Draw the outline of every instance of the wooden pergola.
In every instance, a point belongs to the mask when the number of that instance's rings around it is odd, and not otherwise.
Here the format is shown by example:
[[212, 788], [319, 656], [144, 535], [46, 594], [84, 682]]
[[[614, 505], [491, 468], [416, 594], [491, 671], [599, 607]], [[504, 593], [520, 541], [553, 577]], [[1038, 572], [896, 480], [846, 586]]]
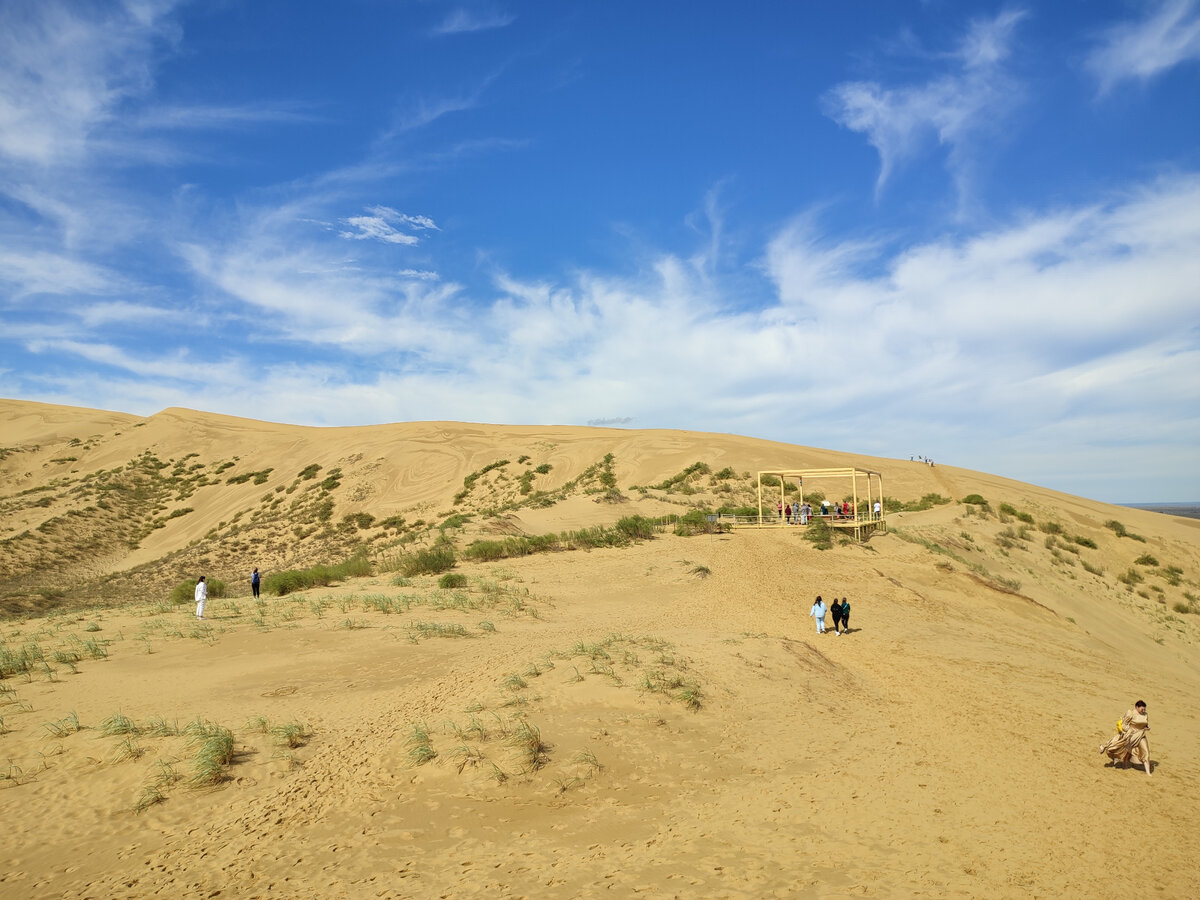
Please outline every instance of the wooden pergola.
[[[783, 516], [777, 509], [764, 516], [763, 476], [774, 476], [778, 481], [780, 506], [786, 502], [785, 486], [786, 480], [795, 480], [799, 487], [801, 504], [803, 504], [806, 483], [824, 479], [849, 479], [853, 501], [852, 515], [814, 515], [812, 519], [823, 518], [830, 527], [854, 531], [855, 539], [860, 540], [877, 529], [886, 530], [886, 514], [883, 509], [882, 473], [853, 467], [843, 468], [764, 470], [758, 472], [757, 487], [759, 516], [757, 527], [788, 527]], [[867, 501], [867, 513], [861, 516], [858, 509], [860, 496]], [[876, 517], [873, 505], [877, 500], [880, 505], [880, 513]], [[864, 489], [860, 492], [860, 478]], [[793, 520], [798, 522], [798, 514]]]

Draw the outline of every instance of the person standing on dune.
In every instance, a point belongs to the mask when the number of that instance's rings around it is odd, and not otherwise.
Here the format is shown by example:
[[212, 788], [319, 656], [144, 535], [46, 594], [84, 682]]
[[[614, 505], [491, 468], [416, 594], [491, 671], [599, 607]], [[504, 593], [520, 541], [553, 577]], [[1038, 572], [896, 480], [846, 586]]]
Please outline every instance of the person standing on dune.
[[259, 570], [256, 566], [252, 571], [251, 581], [253, 597], [256, 600], [260, 599], [260, 588], [261, 578]]
[[1106, 743], [1100, 746], [1100, 752], [1107, 755], [1117, 763], [1129, 763], [1130, 761], [1143, 766], [1147, 775], [1151, 776], [1151, 768], [1148, 735], [1149, 728], [1146, 703], [1142, 700], [1137, 700], [1133, 709], [1129, 709], [1118, 724], [1118, 733]]
[[207, 597], [207, 591], [206, 576], [199, 576], [194, 595], [196, 603], [196, 617], [199, 619], [204, 619], [204, 615]]

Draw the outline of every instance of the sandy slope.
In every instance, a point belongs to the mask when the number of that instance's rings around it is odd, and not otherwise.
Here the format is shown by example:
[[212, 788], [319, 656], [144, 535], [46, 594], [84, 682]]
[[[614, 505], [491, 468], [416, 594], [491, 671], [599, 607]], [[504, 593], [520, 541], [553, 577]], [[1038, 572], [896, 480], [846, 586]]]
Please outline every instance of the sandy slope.
[[[1110, 892], [1116, 867], [1139, 858], [1143, 893], [1189, 897], [1200, 878], [1196, 615], [1171, 615], [1169, 602], [1196, 588], [1200, 543], [1192, 523], [1123, 509], [1119, 518], [1147, 542], [1119, 539], [1103, 526], [1113, 508], [979, 473], [878, 460], [890, 495], [981, 492], [1095, 537], [1102, 576], [1053, 559], [1040, 534], [1003, 555], [992, 541], [1003, 525], [954, 505], [892, 517], [894, 533], [822, 553], [791, 528], [683, 538], [666, 533], [628, 548], [546, 554], [492, 564], [459, 563], [469, 587], [443, 592], [431, 575], [396, 585], [388, 574], [254, 604], [244, 596], [212, 603], [206, 624], [150, 595], [115, 608], [1, 623], [4, 648], [41, 647], [47, 667], [1, 680], [0, 803], [6, 822], [0, 896], [493, 897], [1094, 896]], [[195, 446], [293, 445], [280, 470], [362, 454], [368, 463], [406, 435], [386, 465], [360, 476], [381, 486], [362, 503], [406, 505], [385, 487], [443, 468], [448, 484], [423, 485], [435, 507], [461, 486], [462, 473], [545, 440], [562, 481], [611, 451], [621, 463], [621, 485], [663, 479], [699, 458], [744, 467], [783, 452], [838, 465], [839, 455], [721, 436], [425, 424], [354, 433], [260, 425], [180, 413], [171, 432], [166, 412], [135, 432], [162, 428], [155, 440]], [[119, 711], [140, 724], [206, 719], [233, 729], [238, 754], [215, 789], [163, 782], [164, 802], [131, 811], [167, 762], [185, 780], [195, 753], [183, 736], [103, 736], [102, 723]], [[1136, 695], [1149, 701], [1155, 776], [1108, 766], [1095, 750]], [[596, 523], [679, 499], [661, 496], [615, 507], [575, 496], [549, 508], [515, 510], [506, 525], [532, 534]], [[852, 634], [817, 637], [806, 612], [815, 593], [852, 599]], [[1143, 565], [1147, 598], [1112, 578], [1145, 551], [1180, 564], [1184, 584], [1172, 587]], [[307, 723], [310, 737], [289, 751], [250, 722]], [[511, 741], [522, 721], [537, 727], [546, 746], [540, 768]], [[414, 766], [409, 738], [425, 722], [436, 759]], [[114, 420], [113, 461], [141, 446], [114, 448], [131, 426]], [[999, 574], [1021, 582], [1015, 592], [988, 579]], [[690, 686], [697, 710], [678, 699]]]

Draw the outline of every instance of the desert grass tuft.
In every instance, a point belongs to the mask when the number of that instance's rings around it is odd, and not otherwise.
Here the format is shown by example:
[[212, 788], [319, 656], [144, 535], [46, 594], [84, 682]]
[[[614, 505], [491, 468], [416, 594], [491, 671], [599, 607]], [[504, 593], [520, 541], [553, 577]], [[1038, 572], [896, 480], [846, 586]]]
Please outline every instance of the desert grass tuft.
[[162, 717], [153, 717], [146, 722], [142, 730], [144, 734], [159, 737], [175, 736], [180, 734], [180, 729], [177, 723], [169, 723]]
[[544, 767], [549, 761], [549, 753], [552, 748], [543, 739], [539, 728], [531, 723], [526, 719], [522, 718], [507, 738], [508, 744], [517, 750], [522, 763], [523, 768], [526, 773], [533, 773]]
[[140, 733], [140, 728], [132, 719], [120, 713], [116, 713], [103, 721], [100, 726], [101, 732], [104, 736], [136, 735]]
[[136, 734], [127, 734], [117, 744], [113, 754], [112, 761], [118, 763], [127, 760], [135, 760], [140, 758], [146, 752], [144, 747], [140, 745]]
[[602, 771], [603, 767], [592, 750], [586, 748], [579, 751], [573, 756], [572, 761], [578, 764], [587, 766], [591, 771], [596, 772]]
[[451, 749], [450, 754], [456, 761], [456, 768], [460, 775], [467, 766], [476, 767], [485, 762], [486, 758], [478, 748], [464, 744]]
[[303, 746], [311, 734], [307, 726], [297, 722], [291, 722], [276, 726], [269, 730], [277, 746], [293, 749]]
[[54, 737], [63, 737], [80, 731], [83, 727], [80, 723], [76, 713], [74, 711], [56, 722], [47, 722], [44, 726]]
[[469, 632], [460, 624], [452, 624], [421, 622], [415, 622], [408, 624], [409, 639], [416, 643], [421, 638], [441, 637], [445, 638], [470, 637]]
[[221, 726], [201, 720], [196, 720], [185, 728], [184, 732], [189, 738], [189, 745], [193, 751], [192, 761], [193, 773], [188, 783], [193, 787], [204, 787], [219, 784], [227, 778], [226, 768], [234, 761], [234, 739], [231, 731]]
[[135, 803], [134, 810], [135, 814], [139, 814], [157, 803], [165, 802], [167, 795], [166, 791], [182, 778], [170, 763], [160, 759], [156, 763], [151, 775]]
[[515, 673], [508, 676], [503, 680], [502, 685], [507, 689], [511, 691], [518, 691], [528, 687], [528, 683], [519, 675]]
[[437, 752], [432, 746], [428, 726], [424, 723], [413, 723], [406, 744], [408, 750], [407, 754], [410, 764], [415, 767], [426, 764], [438, 756]]
[[582, 786], [585, 784], [584, 780], [577, 776], [563, 776], [555, 779], [558, 794], [563, 794], [574, 788]]

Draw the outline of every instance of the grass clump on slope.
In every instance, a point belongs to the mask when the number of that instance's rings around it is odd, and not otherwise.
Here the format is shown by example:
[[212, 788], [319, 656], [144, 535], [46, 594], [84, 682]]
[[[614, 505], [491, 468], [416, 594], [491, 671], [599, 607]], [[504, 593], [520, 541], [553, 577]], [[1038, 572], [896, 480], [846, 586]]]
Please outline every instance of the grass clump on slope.
[[302, 570], [289, 570], [268, 575], [263, 582], [263, 588], [267, 593], [280, 596], [297, 591], [320, 586], [326, 586], [350, 577], [368, 576], [372, 574], [372, 564], [365, 554], [359, 553], [340, 563], [333, 565], [320, 565]]

